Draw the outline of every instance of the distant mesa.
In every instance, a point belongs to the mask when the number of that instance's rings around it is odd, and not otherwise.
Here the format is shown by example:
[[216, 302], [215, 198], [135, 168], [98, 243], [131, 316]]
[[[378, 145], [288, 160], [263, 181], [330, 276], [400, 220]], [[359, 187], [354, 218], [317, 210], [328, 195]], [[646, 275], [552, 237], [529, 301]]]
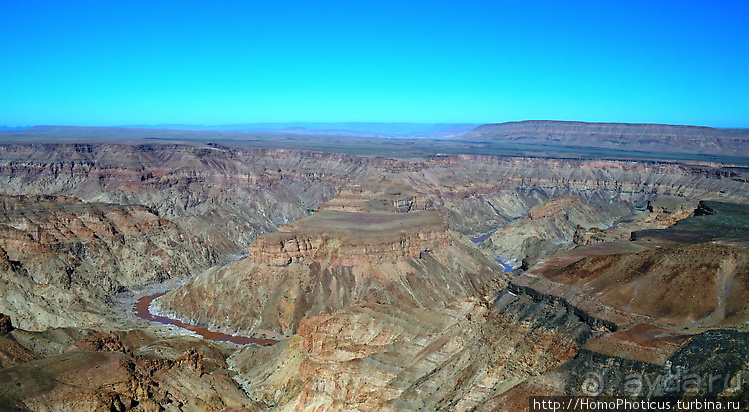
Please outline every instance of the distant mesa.
[[708, 127], [653, 124], [597, 123], [540, 120], [480, 125], [465, 123], [422, 124], [418, 123], [261, 123], [211, 126], [167, 124], [118, 127], [37, 126], [21, 130], [0, 130], [0, 140], [6, 143], [24, 143], [32, 140], [44, 143], [110, 143], [115, 139], [128, 143], [152, 143], [156, 142], [201, 145], [211, 142], [225, 144], [234, 148], [287, 149], [399, 157], [417, 157], [467, 154], [471, 155], [585, 159], [614, 159], [724, 163], [735, 165], [749, 163], [749, 129], [717, 129]]
[[747, 145], [749, 145], [749, 129], [718, 129], [709, 127], [659, 124], [609, 123], [596, 123], [565, 121], [534, 120], [483, 125], [456, 139], [470, 142], [493, 143], [512, 143], [528, 145], [539, 145], [598, 148], [635, 151], [650, 151], [670, 153], [697, 153], [745, 157]]

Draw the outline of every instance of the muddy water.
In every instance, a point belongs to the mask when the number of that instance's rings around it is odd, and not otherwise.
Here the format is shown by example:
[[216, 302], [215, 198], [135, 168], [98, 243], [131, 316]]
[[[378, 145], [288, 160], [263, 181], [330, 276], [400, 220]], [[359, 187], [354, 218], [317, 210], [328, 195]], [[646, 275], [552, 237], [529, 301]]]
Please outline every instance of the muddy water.
[[161, 316], [153, 315], [148, 308], [153, 300], [167, 293], [163, 292], [158, 294], [145, 296], [141, 298], [134, 304], [133, 309], [136, 316], [143, 319], [168, 325], [172, 325], [189, 330], [198, 334], [205, 339], [216, 341], [232, 342], [238, 344], [249, 344], [268, 345], [277, 343], [279, 341], [268, 339], [261, 339], [231, 335], [212, 331], [204, 327], [195, 325], [187, 324], [179, 320]]

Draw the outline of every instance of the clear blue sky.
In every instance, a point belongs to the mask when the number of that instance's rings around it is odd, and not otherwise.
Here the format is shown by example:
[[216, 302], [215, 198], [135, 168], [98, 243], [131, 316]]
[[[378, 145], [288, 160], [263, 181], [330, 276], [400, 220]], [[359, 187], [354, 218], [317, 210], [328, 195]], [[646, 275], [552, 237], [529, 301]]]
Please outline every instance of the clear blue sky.
[[110, 125], [171, 123], [212, 124], [297, 121], [488, 122], [535, 119], [693, 124], [723, 127], [749, 127], [749, 1], [736, 1], [420, 1], [60, 1], [0, 0], [0, 125], [66, 124], [71, 125]]

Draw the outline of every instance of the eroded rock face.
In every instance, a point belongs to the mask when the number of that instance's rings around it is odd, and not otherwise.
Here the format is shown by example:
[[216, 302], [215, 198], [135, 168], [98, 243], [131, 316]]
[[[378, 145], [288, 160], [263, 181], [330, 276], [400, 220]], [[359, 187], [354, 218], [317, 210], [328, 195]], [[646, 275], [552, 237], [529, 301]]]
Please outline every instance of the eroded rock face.
[[589, 328], [562, 308], [536, 303], [525, 297], [493, 304], [477, 298], [460, 301], [449, 307], [438, 310], [411, 309], [405, 310], [379, 305], [362, 305], [305, 319], [293, 338], [272, 348], [247, 348], [234, 355], [228, 362], [240, 373], [236, 379], [251, 396], [268, 404], [277, 404], [294, 410], [328, 406], [343, 410], [469, 410], [494, 393], [504, 391], [529, 377], [544, 373], [574, 357], [582, 339], [590, 334]]
[[[29, 350], [30, 356], [12, 366], [0, 369], [0, 403], [6, 408], [65, 411], [94, 410], [138, 411], [149, 410], [172, 411], [197, 410], [218, 412], [229, 406], [246, 410], [257, 410], [256, 403], [249, 399], [227, 373], [225, 360], [231, 350], [218, 344], [201, 342], [193, 338], [173, 338], [161, 340], [137, 331], [111, 333], [91, 333], [67, 349], [44, 358]], [[26, 338], [24, 343], [46, 345], [45, 340], [33, 335]], [[52, 335], [55, 330], [49, 330], [46, 335]], [[0, 347], [0, 353], [8, 347]]]
[[124, 206], [102, 203], [84, 203], [73, 197], [50, 197], [0, 196], [0, 263], [2, 294], [0, 301], [0, 310], [13, 316], [19, 326], [24, 329], [43, 329], [49, 326], [71, 326], [92, 325], [107, 319], [105, 301], [120, 291], [177, 276], [184, 276], [197, 268], [206, 266], [217, 259], [211, 248], [200, 239], [184, 231], [171, 221], [159, 217], [144, 206]]
[[280, 150], [208, 148], [173, 145], [52, 144], [40, 145], [0, 145], [0, 192], [13, 195], [66, 195], [89, 201], [145, 205], [212, 244], [218, 254], [237, 253], [246, 248], [258, 235], [303, 216], [318, 207], [361, 212], [398, 212], [444, 207], [451, 228], [472, 236], [480, 235], [528, 212], [531, 207], [560, 196], [579, 196], [588, 204], [611, 200], [644, 203], [656, 196], [671, 195], [694, 199], [745, 201], [748, 193], [745, 174], [740, 169], [725, 170], [685, 165], [592, 160], [588, 161], [520, 158], [499, 158], [466, 155], [417, 160], [360, 157], [351, 155]]
[[[509, 281], [496, 280], [472, 298], [443, 309], [396, 309], [391, 306], [361, 304], [303, 319], [294, 337], [274, 348], [244, 349], [228, 361], [240, 373], [236, 378], [250, 395], [266, 403], [293, 409], [332, 407], [342, 409], [396, 410], [528, 410], [528, 395], [633, 395], [633, 379], [641, 379], [640, 394], [682, 396], [686, 393], [737, 395], [749, 389], [740, 376], [747, 371], [748, 354], [740, 349], [747, 335], [734, 329], [746, 324], [746, 248], [741, 239], [728, 237], [716, 242], [647, 245], [630, 241], [608, 242], [538, 259], [527, 271], [515, 271]], [[684, 385], [685, 373], [701, 379], [692, 390]], [[671, 214], [662, 210], [643, 215], [648, 219]], [[709, 386], [710, 375], [720, 374], [720, 382]], [[725, 215], [733, 209], [724, 206], [713, 213]], [[667, 382], [679, 381], [675, 389]], [[407, 326], [418, 322], [419, 329]]]
[[456, 299], [472, 295], [488, 281], [502, 272], [493, 261], [474, 248], [456, 233], [448, 231], [444, 222], [436, 210], [404, 214], [376, 214], [323, 211], [260, 238], [250, 249], [249, 257], [221, 268], [212, 269], [192, 279], [185, 285], [156, 300], [160, 310], [184, 319], [230, 331], [260, 329], [268, 329], [285, 334], [293, 333], [300, 321], [306, 316], [338, 310], [349, 305], [369, 302], [392, 305], [396, 307], [443, 307]]
[[[640, 378], [639, 394], [683, 396], [688, 390], [684, 380], [698, 378], [696, 393], [733, 395], [749, 389], [738, 376], [746, 373], [747, 353], [741, 350], [747, 335], [731, 330], [690, 333], [641, 324], [626, 330], [614, 331], [600, 327], [602, 313], [589, 313], [561, 299], [528, 294], [511, 288], [502, 289], [503, 281], [486, 287], [501, 292], [482, 298], [473, 298], [441, 310], [400, 310], [380, 305], [359, 305], [305, 319], [300, 325], [295, 336], [273, 348], [247, 348], [234, 355], [228, 362], [239, 374], [236, 379], [250, 396], [268, 405], [280, 405], [290, 409], [331, 408], [369, 410], [506, 410], [528, 410], [528, 395], [596, 395], [632, 396], [636, 387], [631, 380]], [[708, 380], [717, 373], [721, 376], [711, 386]]]
[[336, 182], [348, 178], [348, 174], [360, 169], [362, 165], [341, 162], [342, 155], [328, 154], [304, 154], [297, 152], [256, 150], [238, 151], [177, 145], [71, 144], [21, 145], [0, 145], [0, 193], [12, 195], [63, 195], [76, 197], [85, 202], [103, 202], [122, 205], [143, 205], [160, 217], [169, 219], [212, 246], [217, 254], [225, 256], [241, 253], [257, 235], [305, 215], [334, 194]]
[[[691, 214], [695, 207], [670, 200], [749, 200], [748, 174], [741, 170], [659, 163], [456, 156], [411, 160], [302, 152], [148, 145], [0, 145], [0, 190], [6, 195], [0, 215], [0, 278], [2, 310], [28, 325], [108, 325], [104, 332], [70, 328], [31, 332], [17, 329], [0, 337], [0, 397], [3, 404], [64, 410], [67, 404], [96, 409], [187, 409], [254, 408], [359, 410], [479, 410], [527, 408], [527, 394], [579, 394], [584, 373], [594, 366], [615, 380], [623, 371], [639, 371], [655, 379], [668, 362], [692, 363], [704, 369], [712, 363], [746, 365], [740, 351], [744, 337], [703, 330], [746, 322], [745, 258], [742, 242], [683, 245], [663, 251], [647, 245], [651, 238], [629, 242], [631, 230], [664, 228]], [[160, 306], [182, 319], [224, 331], [291, 334], [277, 346], [245, 348], [226, 360], [233, 349], [189, 338], [159, 340], [136, 333], [112, 332], [107, 323], [111, 293], [153, 282], [246, 249], [260, 235], [245, 259], [206, 271], [164, 297]], [[465, 237], [488, 233], [499, 226], [509, 230], [502, 239], [525, 255], [539, 255], [510, 279]], [[684, 293], [700, 280], [708, 291], [698, 299]]]
[[248, 255], [255, 263], [271, 265], [284, 265], [295, 262], [329, 262], [331, 266], [341, 267], [377, 263], [394, 263], [401, 259], [411, 259], [420, 258], [421, 254], [445, 248], [451, 243], [446, 224], [438, 212], [434, 211], [401, 214], [336, 212], [325, 210], [307, 218], [279, 228], [277, 232], [267, 234], [258, 239], [248, 250]]
[[562, 212], [569, 211], [573, 205], [579, 206], [581, 203], [581, 198], [578, 196], [571, 196], [569, 197], [561, 197], [550, 200], [538, 207], [534, 208], [528, 213], [528, 217], [533, 220], [537, 220], [551, 217]]
[[[586, 258], [563, 269], [546, 272], [543, 277], [551, 281], [584, 289], [583, 293], [615, 309], [647, 316], [672, 327], [723, 326], [742, 325], [749, 320], [749, 252], [745, 248], [725, 245], [699, 244], [648, 250], [637, 254], [607, 255]], [[655, 287], [661, 284], [668, 287]]]
[[585, 241], [586, 237], [582, 232], [586, 230], [592, 231], [605, 229], [613, 225], [618, 218], [633, 214], [632, 206], [624, 202], [606, 202], [587, 204], [578, 196], [570, 196], [551, 199], [531, 209], [527, 215], [502, 226], [494, 232], [483, 246], [503, 261], [507, 262], [517, 267], [521, 261], [527, 257], [543, 256], [575, 248], [575, 239]]
[[583, 246], [593, 245], [630, 239], [635, 231], [665, 229], [695, 214], [699, 201], [682, 198], [664, 196], [649, 201], [645, 210], [636, 210], [630, 202], [597, 199], [590, 203], [584, 202], [580, 196], [562, 196], [544, 202], [530, 209], [527, 215], [506, 224], [497, 229], [482, 245], [486, 249], [502, 260], [516, 266], [525, 258], [552, 255]]

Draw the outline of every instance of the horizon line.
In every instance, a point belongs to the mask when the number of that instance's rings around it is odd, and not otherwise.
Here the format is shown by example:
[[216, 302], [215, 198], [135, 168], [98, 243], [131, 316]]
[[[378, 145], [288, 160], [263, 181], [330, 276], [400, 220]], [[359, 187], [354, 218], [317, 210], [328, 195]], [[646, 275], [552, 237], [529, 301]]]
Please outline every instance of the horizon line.
[[397, 125], [430, 126], [444, 125], [449, 126], [475, 126], [531, 122], [548, 122], [571, 123], [602, 124], [654, 125], [680, 126], [691, 127], [704, 127], [718, 129], [748, 129], [749, 126], [715, 126], [696, 124], [641, 122], [606, 121], [565, 120], [545, 119], [526, 119], [522, 120], [513, 120], [494, 122], [447, 122], [389, 121], [270, 121], [254, 122], [220, 123], [211, 124], [201, 123], [171, 123], [165, 122], [150, 124], [120, 124], [98, 125], [42, 123], [29, 125], [17, 125], [0, 124], [0, 131], [15, 130], [23, 130], [38, 127], [67, 127], [100, 128], [167, 129], [171, 127], [197, 127], [201, 128], [222, 127], [263, 126], [272, 126], [270, 125], [289, 127], [293, 125], [308, 125], [312, 126], [319, 125]]

